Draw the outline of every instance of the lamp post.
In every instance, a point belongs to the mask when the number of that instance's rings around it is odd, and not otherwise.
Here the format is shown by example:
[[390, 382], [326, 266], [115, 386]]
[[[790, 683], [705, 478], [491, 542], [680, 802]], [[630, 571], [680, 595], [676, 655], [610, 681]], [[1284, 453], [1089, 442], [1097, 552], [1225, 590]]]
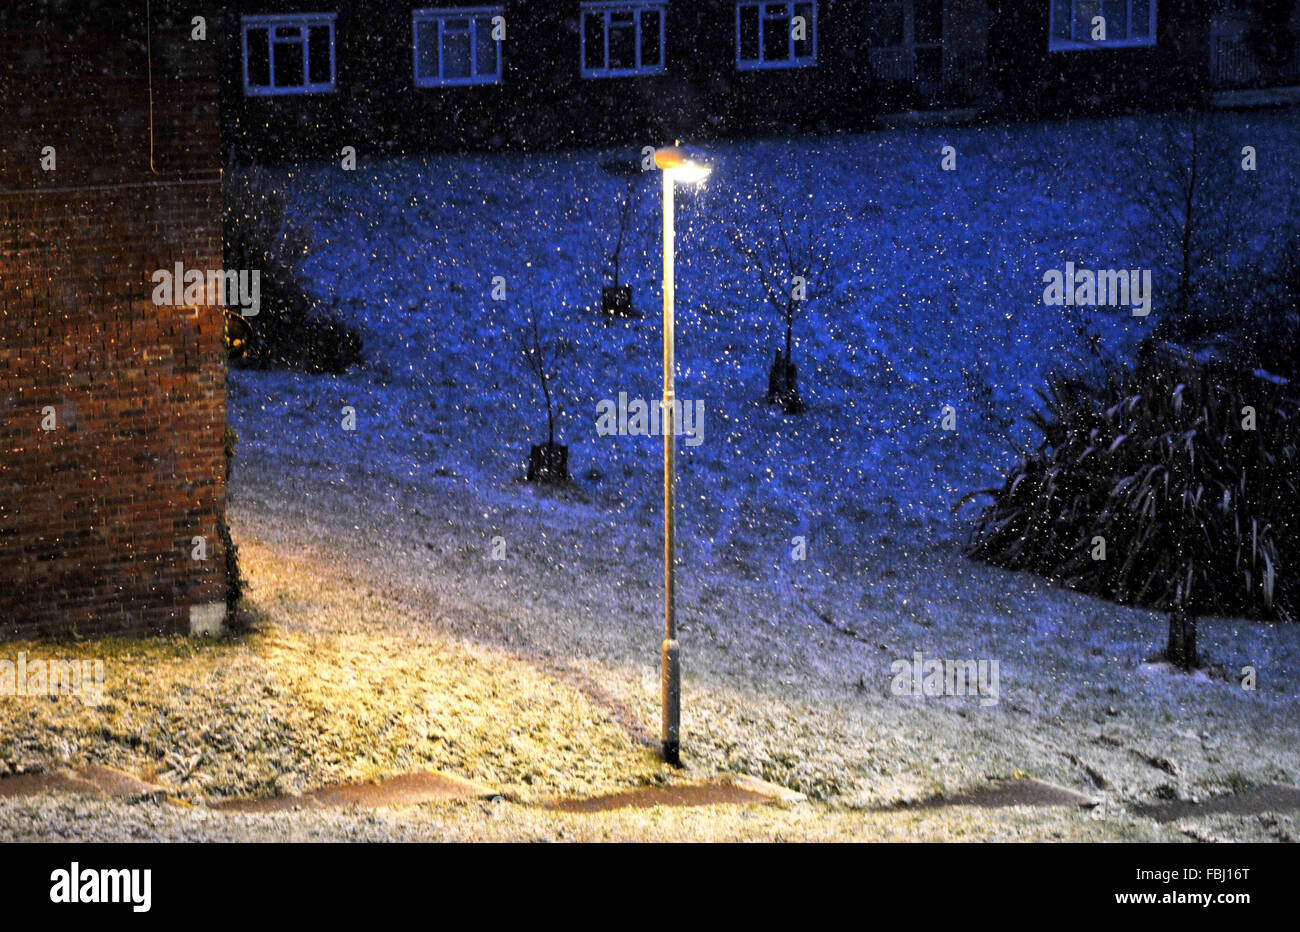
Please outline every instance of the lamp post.
[[675, 501], [675, 438], [676, 432], [674, 306], [674, 185], [678, 182], [694, 184], [704, 181], [712, 167], [704, 161], [693, 157], [677, 145], [657, 149], [654, 161], [663, 174], [663, 259], [664, 263], [663, 284], [664, 311], [663, 328], [663, 392], [661, 426], [664, 439], [664, 501], [665, 633], [662, 648], [662, 744], [664, 761], [675, 766], [680, 766], [680, 665], [676, 618], [675, 560], [676, 552]]

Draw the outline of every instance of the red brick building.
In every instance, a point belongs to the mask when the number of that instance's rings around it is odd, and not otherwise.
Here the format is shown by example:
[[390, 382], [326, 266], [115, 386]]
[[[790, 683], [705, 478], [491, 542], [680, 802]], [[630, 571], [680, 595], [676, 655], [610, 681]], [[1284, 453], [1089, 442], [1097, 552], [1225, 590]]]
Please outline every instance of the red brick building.
[[198, 37], [195, 5], [169, 0], [125, 4], [112, 0], [6, 0], [0, 7], [0, 636], [208, 631], [225, 617], [226, 561], [217, 527], [224, 518], [225, 359], [222, 316], [219, 308], [154, 305], [152, 274], [182, 261], [187, 268], [221, 269], [221, 165], [214, 41]]

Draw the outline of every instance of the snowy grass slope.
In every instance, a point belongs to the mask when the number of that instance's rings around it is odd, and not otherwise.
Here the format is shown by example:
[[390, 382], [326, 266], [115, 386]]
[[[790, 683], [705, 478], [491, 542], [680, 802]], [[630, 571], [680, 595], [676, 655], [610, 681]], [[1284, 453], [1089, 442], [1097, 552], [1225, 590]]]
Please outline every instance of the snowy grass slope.
[[[990, 482], [1009, 453], [996, 423], [1025, 414], [1046, 369], [1081, 351], [1070, 320], [1041, 304], [1041, 272], [1070, 260], [1091, 267], [1149, 267], [1130, 233], [1136, 218], [1119, 160], [1125, 138], [1154, 131], [1149, 119], [906, 131], [725, 145], [708, 188], [678, 201], [678, 396], [706, 402], [706, 442], [680, 453], [682, 591], [693, 751], [711, 765], [748, 769], [823, 798], [862, 803], [945, 792], [1018, 769], [1092, 788], [1120, 801], [1276, 779], [1297, 783], [1296, 631], [1210, 620], [1202, 637], [1218, 673], [1210, 686], [1140, 672], [1163, 640], [1162, 618], [1051, 590], [1040, 581], [964, 564], [953, 547], [963, 528], [950, 511], [961, 494]], [[314, 540], [322, 560], [359, 568], [417, 605], [451, 604], [436, 623], [548, 656], [574, 655], [606, 689], [634, 703], [654, 730], [659, 440], [595, 435], [597, 399], [658, 394], [657, 185], [649, 178], [641, 194], [642, 235], [624, 264], [645, 321], [609, 326], [598, 319], [600, 236], [587, 221], [610, 206], [615, 188], [597, 169], [606, 152], [391, 158], [347, 174], [330, 164], [279, 170], [275, 179], [318, 240], [306, 266], [322, 295], [363, 328], [368, 365], [339, 379], [243, 372], [231, 376], [232, 422], [241, 435], [236, 514], [245, 528], [294, 547]], [[796, 337], [807, 414], [791, 420], [758, 404], [779, 325], [741, 276], [725, 237], [756, 180], [813, 203], [832, 226], [843, 273]], [[506, 347], [524, 301], [554, 315], [576, 349], [563, 432], [579, 482], [563, 493], [540, 492], [518, 483], [528, 444], [542, 439], [543, 418]], [[900, 700], [887, 694], [889, 662], [921, 649], [934, 656], [1000, 658], [1005, 698], [991, 712], [950, 700]], [[1294, 112], [1232, 115], [1232, 132], [1272, 158], [1248, 221], [1261, 229], [1279, 225], [1299, 141]], [[1109, 346], [1123, 349], [1153, 324], [1114, 310], [1094, 317]], [[1235, 688], [1233, 672], [1250, 663], [1269, 670], [1255, 695]], [[492, 536], [506, 538], [511, 559], [495, 567], [484, 560]], [[789, 538], [808, 536], [809, 561], [789, 563]], [[939, 171], [941, 145], [957, 147], [959, 171]], [[939, 431], [939, 409], [957, 407], [959, 431]], [[341, 406], [357, 408], [359, 430], [339, 429]], [[489, 300], [495, 275], [506, 277], [509, 301]]]
[[[1070, 260], [1088, 267], [1146, 267], [1129, 230], [1140, 214], [1124, 187], [1121, 157], [1127, 135], [1154, 131], [1149, 120], [930, 130], [732, 144], [719, 151], [720, 169], [700, 193], [680, 195], [678, 251], [678, 395], [707, 405], [706, 442], [681, 451], [683, 523], [701, 541], [728, 522], [720, 510], [736, 496], [824, 532], [860, 525], [863, 506], [882, 520], [944, 525], [955, 498], [989, 479], [1008, 453], [995, 427], [1026, 414], [1046, 369], [1081, 354], [1080, 341], [1060, 309], [1041, 306], [1041, 272]], [[333, 164], [294, 168], [274, 179], [318, 242], [306, 265], [322, 296], [362, 327], [367, 345], [365, 370], [337, 381], [247, 373], [232, 379], [236, 424], [260, 459], [296, 450], [329, 469], [430, 479], [456, 477], [480, 487], [509, 484], [544, 428], [544, 414], [518, 371], [508, 341], [525, 302], [552, 316], [576, 352], [575, 364], [560, 382], [566, 399], [563, 435], [578, 474], [599, 470], [584, 486], [604, 508], [655, 507], [649, 485], [659, 447], [653, 438], [597, 438], [595, 403], [623, 392], [652, 401], [659, 395], [658, 178], [649, 174], [639, 190], [638, 232], [622, 262], [645, 321], [610, 327], [591, 310], [600, 295], [603, 237], [612, 227], [616, 182], [597, 168], [610, 153], [578, 151], [546, 155], [428, 156], [382, 160], [347, 174]], [[813, 222], [827, 226], [839, 261], [830, 297], [813, 306], [795, 335], [809, 417], [789, 420], [757, 406], [781, 324], [757, 297], [726, 241], [727, 230], [750, 215], [745, 200], [757, 184], [781, 191], [787, 203], [810, 203]], [[1298, 147], [1293, 114], [1271, 118], [1238, 116], [1240, 133], [1280, 163]], [[1155, 322], [1108, 310], [1094, 317], [1116, 347], [1128, 345]], [[1289, 187], [1291, 176], [1274, 171], [1250, 220], [1264, 230], [1278, 224], [1268, 186]], [[354, 438], [339, 436], [337, 411], [344, 403], [356, 406], [364, 426]], [[945, 403], [958, 409], [957, 435], [939, 432], [939, 412]], [[958, 172], [939, 171], [939, 148], [949, 143], [958, 149]], [[489, 300], [494, 277], [506, 279], [507, 302]]]

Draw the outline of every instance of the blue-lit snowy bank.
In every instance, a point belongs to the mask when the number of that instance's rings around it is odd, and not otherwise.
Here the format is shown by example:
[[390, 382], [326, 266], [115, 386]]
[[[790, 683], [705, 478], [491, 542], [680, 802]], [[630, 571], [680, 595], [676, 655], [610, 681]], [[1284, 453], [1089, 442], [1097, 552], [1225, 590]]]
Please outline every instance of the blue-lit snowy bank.
[[[1207, 787], [1245, 766], [1255, 779], [1300, 779], [1300, 765], [1277, 735], [1295, 727], [1297, 634], [1285, 626], [1206, 621], [1201, 644], [1216, 668], [1209, 684], [1143, 665], [1164, 643], [1163, 617], [1056, 590], [1042, 580], [967, 563], [958, 552], [969, 515], [953, 511], [966, 492], [995, 484], [1028, 432], [1022, 422], [1051, 368], [1088, 358], [1088, 329], [1111, 351], [1126, 352], [1160, 320], [1161, 304], [1081, 308], [1043, 300], [1049, 269], [1152, 269], [1126, 156], [1134, 139], [1157, 132], [1154, 118], [943, 129], [724, 144], [706, 187], [677, 195], [677, 395], [702, 428], [678, 441], [681, 607], [687, 660], [686, 726], [697, 754], [827, 797], [890, 798], [1019, 769], [1076, 782], [1079, 734], [1095, 732], [1097, 764], [1121, 795]], [[439, 623], [491, 634], [549, 656], [574, 654], [647, 704], [645, 720], [654, 721], [660, 583], [661, 444], [653, 429], [631, 429], [634, 399], [655, 406], [660, 383], [658, 176], [644, 178], [620, 268], [640, 317], [608, 321], [599, 311], [621, 182], [599, 168], [615, 153], [579, 151], [537, 155], [425, 156], [279, 168], [265, 173], [314, 240], [303, 266], [319, 299], [362, 332], [364, 363], [339, 377], [233, 371], [231, 422], [242, 438], [234, 488], [236, 517], [334, 546], [360, 578], [476, 607], [473, 623], [445, 611]], [[765, 401], [773, 352], [784, 345], [784, 327], [736, 245], [755, 224], [757, 189], [814, 225], [831, 258], [792, 336], [805, 412], [791, 416]], [[572, 485], [554, 490], [521, 482], [530, 446], [546, 439], [546, 417], [513, 347], [526, 308], [535, 308], [569, 349], [558, 383]], [[998, 703], [893, 695], [890, 665], [919, 651], [927, 657], [1000, 661]], [[1286, 220], [1288, 172], [1261, 171], [1247, 181], [1254, 206], [1227, 261], [1250, 258]], [[1228, 114], [1225, 131], [1277, 167], [1300, 157], [1296, 113]], [[1141, 761], [1186, 740], [1183, 778]], [[1233, 671], [1264, 663], [1272, 672], [1266, 690], [1243, 693]], [[942, 170], [944, 146], [955, 151], [955, 171]], [[356, 430], [343, 430], [344, 407], [354, 410]]]

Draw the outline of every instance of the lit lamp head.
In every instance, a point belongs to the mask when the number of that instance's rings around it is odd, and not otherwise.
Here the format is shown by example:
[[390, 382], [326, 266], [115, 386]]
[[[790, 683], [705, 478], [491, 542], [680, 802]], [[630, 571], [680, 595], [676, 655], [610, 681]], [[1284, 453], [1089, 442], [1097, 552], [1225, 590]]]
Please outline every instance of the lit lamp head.
[[670, 173], [673, 180], [687, 184], [696, 184], [706, 179], [712, 171], [711, 163], [699, 153], [685, 149], [679, 145], [658, 148], [655, 153], [655, 162], [657, 167], [666, 173]]

